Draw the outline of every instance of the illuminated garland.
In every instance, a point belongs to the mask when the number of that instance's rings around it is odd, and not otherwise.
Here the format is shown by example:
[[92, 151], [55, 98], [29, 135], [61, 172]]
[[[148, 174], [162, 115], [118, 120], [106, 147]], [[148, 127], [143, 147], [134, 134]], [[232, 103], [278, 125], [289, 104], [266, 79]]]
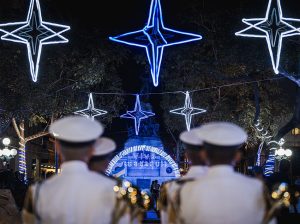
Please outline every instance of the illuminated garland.
[[265, 18], [261, 18], [243, 19], [242, 22], [249, 26], [245, 29], [236, 33], [237, 36], [249, 37], [260, 38], [265, 38], [267, 42], [268, 48], [271, 58], [273, 68], [275, 73], [278, 74], [279, 72], [280, 56], [281, 58], [282, 40], [283, 38], [291, 36], [300, 35], [299, 26], [298, 28], [292, 25], [300, 22], [300, 19], [284, 18], [282, 14], [282, 10], [280, 0], [269, 0], [269, 2]]
[[62, 43], [67, 43], [69, 40], [62, 36], [61, 34], [71, 29], [69, 28], [71, 27], [53, 23], [43, 21], [41, 11], [39, 0], [31, 0], [29, 9], [26, 21], [22, 22], [16, 22], [10, 23], [0, 24], [0, 30], [6, 34], [1, 37], [2, 40], [25, 44], [26, 44], [28, 53], [28, 57], [32, 79], [35, 83], [37, 81], [39, 70], [39, 64], [41, 56], [42, 50], [43, 45], [46, 45]]
[[263, 128], [260, 122], [260, 120], [258, 120], [255, 125], [255, 127], [258, 133], [257, 137], [261, 140], [261, 142], [258, 149], [257, 154], [256, 166], [261, 166], [261, 153], [263, 149], [264, 144], [269, 141], [272, 137], [273, 136], [269, 135], [269, 132]]
[[185, 99], [185, 103], [183, 108], [175, 109], [170, 111], [170, 113], [181, 115], [185, 117], [186, 127], [189, 132], [191, 127], [192, 118], [194, 115], [201, 114], [206, 112], [206, 110], [198, 108], [193, 107], [192, 102], [192, 100], [188, 91], [184, 94], [186, 95]]
[[140, 99], [139, 95], [136, 95], [136, 100], [134, 110], [130, 111], [127, 111], [127, 113], [122, 115], [121, 114], [121, 118], [129, 119], [133, 119], [134, 120], [135, 132], [137, 136], [139, 133], [141, 121], [155, 115], [154, 113], [147, 111], [143, 111], [141, 106]]
[[140, 145], [138, 146], [134, 146], [126, 149], [122, 151], [113, 158], [109, 164], [108, 169], [107, 167], [106, 174], [111, 176], [113, 167], [118, 163], [118, 161], [129, 154], [137, 152], [147, 152], [154, 153], [164, 158], [171, 166], [175, 174], [175, 177], [180, 177], [180, 174], [178, 166], [176, 163], [167, 153], [160, 149], [152, 146], [144, 145]]
[[26, 156], [26, 151], [25, 144], [24, 144], [20, 142], [19, 144], [20, 146], [18, 154], [19, 156], [19, 172], [24, 175], [24, 179], [27, 180], [27, 173]]
[[110, 37], [110, 40], [115, 41], [120, 43], [143, 48], [146, 50], [147, 56], [151, 69], [151, 73], [154, 86], [159, 86], [159, 78], [164, 49], [166, 47], [185, 43], [200, 40], [203, 38], [199, 35], [190, 33], [182, 32], [177, 30], [166, 28], [164, 25], [162, 12], [160, 0], [152, 0], [148, 20], [147, 25], [143, 29], [136, 31], [131, 32], [121, 35], [114, 37]]

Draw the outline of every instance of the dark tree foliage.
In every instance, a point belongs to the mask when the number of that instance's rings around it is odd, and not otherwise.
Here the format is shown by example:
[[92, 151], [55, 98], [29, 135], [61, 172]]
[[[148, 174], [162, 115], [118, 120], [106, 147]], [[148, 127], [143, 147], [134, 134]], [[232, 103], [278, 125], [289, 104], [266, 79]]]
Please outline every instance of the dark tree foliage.
[[[7, 42], [0, 42], [0, 73], [1, 77], [0, 88], [0, 107], [13, 117], [30, 118], [35, 121], [49, 120], [52, 116], [58, 117], [86, 107], [89, 92], [132, 92], [139, 93], [194, 90], [209, 88], [205, 90], [191, 93], [194, 106], [207, 109], [207, 113], [193, 118], [193, 126], [214, 120], [233, 121], [243, 126], [251, 133], [249, 142], [254, 145], [257, 141], [253, 125], [257, 112], [257, 104], [255, 100], [255, 91], [258, 84], [260, 110], [259, 117], [265, 128], [276, 134], [280, 126], [284, 125], [291, 117], [293, 102], [294, 85], [282, 79], [239, 85], [231, 84], [249, 82], [279, 77], [273, 73], [269, 55], [265, 40], [235, 37], [234, 33], [244, 27], [241, 21], [243, 17], [263, 17], [267, 6], [267, 1], [253, 0], [234, 1], [204, 0], [162, 0], [165, 23], [168, 27], [203, 34], [203, 40], [185, 45], [170, 47], [165, 50], [160, 79], [160, 85], [157, 89], [151, 87], [148, 62], [143, 49], [137, 49], [107, 41], [108, 31], [113, 35], [141, 28], [146, 21], [149, 4], [137, 1], [126, 3], [115, 0], [110, 2], [108, 8], [104, 5], [101, 12], [108, 11], [105, 15], [98, 19], [97, 15], [73, 14], [67, 10], [70, 1], [49, 0], [43, 3], [48, 5], [45, 11], [47, 19], [72, 26], [72, 30], [66, 34], [70, 39], [70, 44], [44, 46], [38, 83], [31, 83], [25, 46]], [[172, 140], [169, 134], [174, 132], [176, 136], [185, 129], [184, 118], [169, 114], [169, 110], [180, 107], [184, 104], [184, 94], [167, 94], [163, 95], [151, 95], [150, 99], [159, 124], [162, 136]], [[94, 95], [95, 105], [110, 112], [105, 118], [105, 122], [109, 123], [128, 108], [124, 105], [125, 96], [115, 95]], [[281, 66], [287, 71], [297, 73], [299, 57], [299, 39], [292, 37], [284, 41]], [[26, 4], [21, 0], [19, 5], [14, 1], [6, 2], [7, 8], [2, 10], [1, 21], [23, 20]], [[297, 18], [296, 1], [289, 1], [284, 8], [285, 14]], [[85, 27], [86, 19], [97, 18], [89, 26]], [[129, 9], [136, 4], [138, 8], [145, 5], [145, 10]], [[56, 10], [61, 4], [63, 5], [62, 11]], [[110, 26], [114, 26], [113, 30], [105, 31]], [[81, 5], [88, 12], [88, 5]], [[220, 88], [211, 88], [225, 85], [229, 86]], [[136, 76], [141, 78], [136, 82]], [[128, 7], [128, 11], [121, 8]]]

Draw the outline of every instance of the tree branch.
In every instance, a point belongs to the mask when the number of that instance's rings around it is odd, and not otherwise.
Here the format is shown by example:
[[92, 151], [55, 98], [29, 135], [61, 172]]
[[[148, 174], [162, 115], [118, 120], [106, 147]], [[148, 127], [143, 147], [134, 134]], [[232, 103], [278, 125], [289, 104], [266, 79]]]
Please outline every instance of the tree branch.
[[49, 134], [48, 132], [42, 132], [38, 133], [34, 135], [30, 136], [26, 138], [25, 139], [26, 142], [28, 142], [41, 137], [45, 136]]
[[12, 119], [12, 120], [15, 131], [19, 138], [21, 139], [21, 136], [20, 131], [16, 122], [15, 118]]

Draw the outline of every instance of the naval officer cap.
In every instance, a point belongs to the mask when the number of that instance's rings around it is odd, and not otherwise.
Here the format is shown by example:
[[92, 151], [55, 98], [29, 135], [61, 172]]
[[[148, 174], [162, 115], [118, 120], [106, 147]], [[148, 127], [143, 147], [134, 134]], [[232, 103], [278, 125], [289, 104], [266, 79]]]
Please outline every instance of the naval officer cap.
[[243, 144], [246, 142], [248, 136], [244, 129], [235, 124], [226, 122], [213, 122], [206, 124], [201, 127], [199, 132], [197, 132], [199, 138], [203, 139], [204, 144], [207, 146], [211, 146], [225, 148], [238, 148]]
[[70, 116], [58, 120], [56, 121], [50, 126], [49, 131], [55, 138], [61, 141], [68, 143], [73, 143], [75, 144], [92, 142], [97, 140], [103, 133], [104, 132], [104, 128], [101, 123], [98, 122], [82, 116]]
[[185, 131], [181, 133], [179, 139], [183, 142], [186, 149], [197, 150], [201, 149], [203, 145], [203, 140], [198, 136], [200, 135], [199, 132], [201, 132], [201, 128], [194, 128], [189, 131]]
[[102, 137], [97, 140], [95, 146], [95, 150], [93, 154], [95, 157], [108, 155], [114, 151], [115, 151], [117, 147], [115, 142], [111, 139], [110, 138]]

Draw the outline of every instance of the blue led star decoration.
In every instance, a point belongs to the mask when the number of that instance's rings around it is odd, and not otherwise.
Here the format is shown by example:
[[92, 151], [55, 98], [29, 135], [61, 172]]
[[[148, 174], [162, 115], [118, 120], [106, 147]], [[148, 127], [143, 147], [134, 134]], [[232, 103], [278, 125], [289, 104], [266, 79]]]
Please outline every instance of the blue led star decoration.
[[10, 23], [0, 24], [0, 31], [5, 33], [1, 38], [2, 40], [25, 44], [27, 47], [28, 57], [32, 79], [35, 82], [37, 82], [39, 71], [39, 65], [41, 57], [42, 49], [43, 45], [57, 44], [62, 43], [67, 43], [69, 39], [67, 39], [61, 35], [63, 33], [71, 29], [69, 26], [62, 25], [43, 21], [41, 11], [39, 0], [31, 0], [29, 9], [26, 21], [22, 22], [16, 22]]
[[74, 112], [74, 114], [83, 116], [92, 119], [93, 121], [95, 117], [101, 116], [107, 114], [108, 112], [103, 110], [97, 109], [96, 109], [94, 105], [93, 95], [91, 92], [89, 95], [88, 105], [86, 109], [82, 110], [81, 110]]
[[167, 28], [164, 25], [161, 6], [160, 0], [152, 0], [150, 10], [148, 21], [146, 26], [141, 30], [131, 32], [121, 35], [114, 37], [110, 37], [110, 40], [129, 45], [145, 48], [150, 66], [153, 83], [156, 88], [159, 84], [159, 78], [164, 49], [166, 47], [185, 43], [200, 40], [203, 38], [200, 35], [189, 33], [179, 31]]
[[[243, 19], [242, 22], [249, 26], [241, 31], [236, 33], [237, 36], [249, 37], [260, 38], [265, 38], [267, 42], [268, 48], [271, 58], [273, 68], [275, 73], [278, 74], [279, 70], [280, 61], [283, 38], [291, 36], [300, 35], [300, 31], [299, 27], [300, 19], [284, 18], [282, 14], [282, 10], [280, 0], [269, 0], [269, 2], [265, 18], [261, 18]], [[294, 26], [298, 24], [298, 28]]]
[[201, 114], [207, 112], [206, 110], [198, 108], [193, 107], [192, 102], [192, 100], [190, 96], [190, 94], [188, 91], [184, 94], [186, 95], [185, 100], [185, 104], [183, 108], [175, 109], [170, 111], [170, 113], [171, 113], [184, 116], [185, 117], [186, 127], [189, 132], [191, 128], [192, 117], [198, 114]]
[[140, 97], [139, 95], [136, 95], [136, 100], [134, 110], [131, 111], [127, 111], [127, 113], [122, 115], [121, 114], [121, 118], [129, 119], [133, 119], [134, 120], [135, 130], [136, 135], [139, 135], [140, 125], [141, 125], [141, 121], [150, 117], [155, 116], [155, 113], [153, 113], [149, 111], [143, 111], [141, 106]]

